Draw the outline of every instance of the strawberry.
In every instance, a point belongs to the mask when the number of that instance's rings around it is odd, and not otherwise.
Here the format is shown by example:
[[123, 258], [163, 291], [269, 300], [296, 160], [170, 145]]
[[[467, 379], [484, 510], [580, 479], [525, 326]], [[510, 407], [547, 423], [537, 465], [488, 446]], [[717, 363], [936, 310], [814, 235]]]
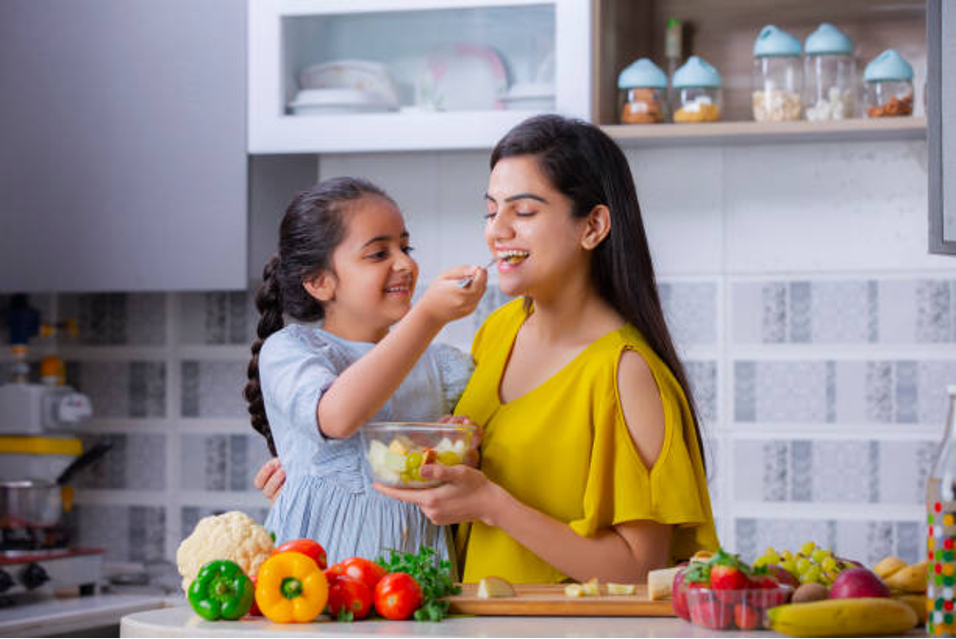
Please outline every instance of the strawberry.
[[733, 613], [734, 622], [739, 629], [746, 630], [752, 630], [758, 627], [760, 624], [762, 613], [759, 609], [753, 608], [744, 604], [735, 604]]
[[719, 549], [717, 553], [709, 563], [709, 584], [716, 597], [726, 603], [732, 604], [737, 602], [741, 591], [751, 587], [751, 581], [749, 576], [750, 570], [747, 565], [740, 561], [737, 556], [726, 553], [723, 549]]
[[690, 609], [691, 620], [695, 623], [710, 629], [721, 630], [728, 628], [733, 621], [733, 608], [722, 603], [716, 599], [700, 598], [696, 602]]

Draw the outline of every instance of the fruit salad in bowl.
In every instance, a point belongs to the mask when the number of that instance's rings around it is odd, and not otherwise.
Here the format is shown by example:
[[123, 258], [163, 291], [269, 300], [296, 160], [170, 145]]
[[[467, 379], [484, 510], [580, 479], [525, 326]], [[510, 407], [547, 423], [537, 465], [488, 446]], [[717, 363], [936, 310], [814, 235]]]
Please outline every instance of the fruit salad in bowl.
[[408, 422], [373, 422], [363, 426], [360, 431], [366, 462], [373, 477], [382, 484], [404, 488], [426, 488], [440, 484], [439, 480], [422, 478], [420, 471], [425, 463], [438, 463], [448, 466], [464, 463], [475, 434], [475, 426], [447, 423]]

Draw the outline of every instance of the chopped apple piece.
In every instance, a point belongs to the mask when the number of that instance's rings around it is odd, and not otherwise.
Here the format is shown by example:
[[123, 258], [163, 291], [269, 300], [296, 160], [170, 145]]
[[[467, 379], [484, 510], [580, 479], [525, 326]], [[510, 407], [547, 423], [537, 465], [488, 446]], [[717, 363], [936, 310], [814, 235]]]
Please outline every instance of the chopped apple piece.
[[592, 577], [592, 578], [582, 584], [586, 596], [600, 596], [599, 582], [596, 577]]
[[626, 584], [610, 583], [607, 583], [607, 590], [609, 595], [633, 595], [636, 590], [636, 586], [633, 584]]
[[414, 445], [407, 437], [401, 435], [394, 438], [389, 444], [388, 449], [392, 452], [403, 456], [409, 453]]
[[477, 591], [477, 597], [485, 599], [489, 598], [512, 597], [516, 596], [517, 594], [512, 584], [505, 579], [494, 576], [488, 576], [480, 580]]
[[565, 586], [564, 591], [565, 596], [571, 598], [579, 598], [585, 596], [584, 585], [577, 583], [573, 583]]

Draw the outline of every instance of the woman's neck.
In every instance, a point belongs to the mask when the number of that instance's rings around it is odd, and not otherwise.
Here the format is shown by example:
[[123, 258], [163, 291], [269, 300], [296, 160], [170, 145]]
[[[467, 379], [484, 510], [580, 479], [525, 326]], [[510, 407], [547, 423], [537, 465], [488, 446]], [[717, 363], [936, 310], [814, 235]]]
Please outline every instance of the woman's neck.
[[529, 318], [528, 325], [533, 327], [539, 339], [552, 343], [589, 343], [609, 332], [622, 326], [626, 323], [623, 317], [600, 296], [590, 281], [579, 280], [564, 285], [555, 295], [533, 296], [534, 306], [533, 316]]

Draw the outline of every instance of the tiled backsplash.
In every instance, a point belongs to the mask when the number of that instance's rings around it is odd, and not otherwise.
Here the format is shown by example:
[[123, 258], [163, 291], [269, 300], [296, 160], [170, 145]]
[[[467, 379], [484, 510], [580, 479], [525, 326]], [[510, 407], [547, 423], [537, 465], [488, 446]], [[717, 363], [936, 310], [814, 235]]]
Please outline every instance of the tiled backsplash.
[[[956, 261], [925, 255], [925, 147], [901, 142], [629, 151], [658, 272], [666, 315], [693, 386], [705, 434], [712, 499], [723, 544], [752, 559], [768, 545], [791, 548], [811, 539], [842, 554], [872, 562], [889, 553], [916, 561], [921, 548], [923, 487], [945, 421], [947, 384], [956, 382]], [[78, 498], [84, 542], [108, 545], [112, 558], [138, 560], [172, 557], [180, 540], [204, 514], [239, 507], [262, 521], [267, 505], [251, 486], [252, 476], [268, 454], [262, 438], [251, 430], [241, 395], [255, 323], [251, 292], [63, 295], [43, 304], [63, 317], [77, 317], [81, 336], [60, 342], [70, 380], [92, 397], [96, 416], [88, 437], [110, 436], [116, 449], [81, 480]], [[422, 269], [419, 291], [442, 269], [461, 262], [484, 262], [480, 233], [487, 156], [481, 153], [436, 153], [395, 156], [323, 156], [320, 173], [364, 175], [386, 188], [404, 209]], [[509, 299], [492, 284], [475, 314], [447, 327], [440, 339], [465, 349], [485, 316]], [[686, 188], [687, 166], [707, 167], [693, 189]]]

